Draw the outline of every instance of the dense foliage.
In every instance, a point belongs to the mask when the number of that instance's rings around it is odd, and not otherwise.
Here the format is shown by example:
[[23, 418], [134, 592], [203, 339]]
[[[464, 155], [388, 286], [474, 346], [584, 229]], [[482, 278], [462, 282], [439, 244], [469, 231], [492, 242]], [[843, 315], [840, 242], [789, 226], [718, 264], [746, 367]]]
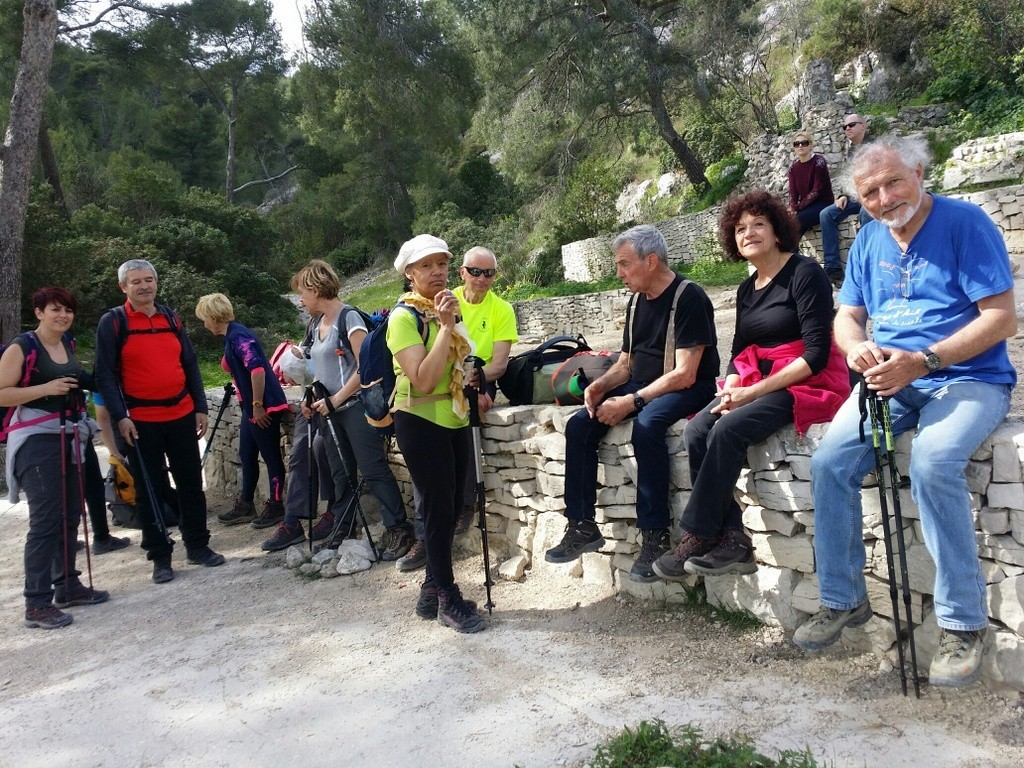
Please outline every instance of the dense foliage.
[[[157, 7], [131, 3], [72, 34], [97, 4], [59, 2], [65, 29], [56, 46], [42, 134], [52, 159], [38, 167], [23, 247], [23, 294], [45, 283], [62, 283], [82, 294], [82, 322], [92, 323], [103, 308], [120, 300], [113, 271], [126, 257], [147, 257], [160, 267], [163, 297], [190, 320], [195, 297], [221, 289], [235, 301], [240, 319], [259, 328], [282, 329], [294, 313], [282, 298], [291, 271], [312, 257], [326, 258], [347, 274], [387, 259], [409, 235], [426, 230], [448, 239], [455, 253], [485, 242], [502, 256], [500, 287], [514, 297], [561, 280], [559, 246], [620, 227], [615, 201], [626, 183], [672, 170], [691, 181], [673, 197], [641, 205], [640, 220], [648, 221], [707, 206], [727, 194], [743, 172], [742, 147], [752, 137], [800, 119], [775, 108], [799, 76], [799, 63], [821, 55], [838, 66], [870, 51], [898, 74], [898, 102], [941, 100], [954, 106], [958, 138], [1024, 128], [1024, 6], [1013, 0], [791, 0], [785, 3], [618, 0], [584, 0], [571, 4], [518, 0], [313, 0], [309, 5], [304, 56], [288, 63], [267, 0], [186, 0]], [[18, 3], [1, 3], [0, 46], [17, 51], [22, 21]], [[0, 61], [0, 123], [5, 124], [19, 62], [11, 55]], [[866, 113], [893, 106], [857, 104]]]

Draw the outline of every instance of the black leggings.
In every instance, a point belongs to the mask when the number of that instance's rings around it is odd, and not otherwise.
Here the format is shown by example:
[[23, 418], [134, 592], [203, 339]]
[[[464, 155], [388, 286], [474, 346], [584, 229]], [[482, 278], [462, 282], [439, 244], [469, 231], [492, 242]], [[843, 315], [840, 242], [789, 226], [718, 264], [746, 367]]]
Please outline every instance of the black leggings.
[[472, 441], [468, 427], [453, 429], [442, 427], [420, 417], [399, 410], [394, 417], [397, 440], [414, 484], [421, 498], [424, 520], [427, 561], [426, 583], [432, 580], [440, 589], [454, 585], [452, 563], [452, 540], [456, 516], [463, 504], [463, 493], [470, 464]]

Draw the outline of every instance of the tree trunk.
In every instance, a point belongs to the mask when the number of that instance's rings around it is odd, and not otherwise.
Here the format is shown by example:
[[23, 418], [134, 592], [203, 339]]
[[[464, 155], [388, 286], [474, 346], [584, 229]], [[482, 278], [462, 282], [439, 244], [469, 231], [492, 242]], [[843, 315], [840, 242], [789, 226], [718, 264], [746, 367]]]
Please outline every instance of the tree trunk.
[[68, 214], [66, 202], [62, 188], [58, 164], [49, 135], [47, 122], [45, 116], [41, 119], [38, 140], [38, 147], [40, 162], [44, 178], [51, 185], [54, 201]]
[[8, 342], [20, 329], [21, 265], [25, 220], [28, 205], [31, 178], [58, 24], [57, 0], [25, 0], [23, 34], [19, 66], [11, 102], [10, 114], [3, 145], [0, 149], [0, 340]]
[[229, 204], [233, 202], [235, 191], [235, 152], [236, 154], [235, 118], [232, 110], [229, 106], [228, 119], [228, 130], [227, 155], [225, 171], [226, 175], [226, 200]]
[[676, 130], [664, 101], [664, 95], [656, 74], [649, 72], [648, 81], [648, 96], [653, 115], [658, 126], [659, 133], [671, 149], [675, 156], [681, 164], [688, 179], [695, 189], [702, 190], [710, 186], [704, 171], [704, 165], [694, 153], [685, 140]]

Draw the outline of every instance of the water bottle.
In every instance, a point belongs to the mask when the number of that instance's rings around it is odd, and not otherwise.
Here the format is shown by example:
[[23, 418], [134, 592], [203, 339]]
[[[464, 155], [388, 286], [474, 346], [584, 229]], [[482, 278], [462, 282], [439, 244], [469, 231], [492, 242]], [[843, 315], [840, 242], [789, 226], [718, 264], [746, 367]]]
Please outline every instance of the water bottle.
[[571, 377], [568, 384], [568, 391], [574, 396], [581, 399], [584, 395], [584, 391], [589, 384], [589, 380], [586, 376], [582, 369], [578, 369]]

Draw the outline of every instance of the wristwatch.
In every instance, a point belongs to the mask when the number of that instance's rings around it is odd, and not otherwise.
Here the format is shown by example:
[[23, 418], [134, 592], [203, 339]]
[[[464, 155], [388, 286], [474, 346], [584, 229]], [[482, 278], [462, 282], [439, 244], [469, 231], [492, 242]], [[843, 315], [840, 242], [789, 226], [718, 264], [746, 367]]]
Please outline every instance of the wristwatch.
[[252, 402], [253, 408], [263, 408], [264, 404], [262, 400], [255, 400]]
[[926, 366], [929, 372], [933, 372], [940, 369], [942, 366], [941, 360], [937, 354], [928, 347], [921, 352], [923, 353]]
[[642, 411], [646, 404], [646, 403], [642, 396], [638, 393], [633, 393], [633, 402], [636, 412]]

